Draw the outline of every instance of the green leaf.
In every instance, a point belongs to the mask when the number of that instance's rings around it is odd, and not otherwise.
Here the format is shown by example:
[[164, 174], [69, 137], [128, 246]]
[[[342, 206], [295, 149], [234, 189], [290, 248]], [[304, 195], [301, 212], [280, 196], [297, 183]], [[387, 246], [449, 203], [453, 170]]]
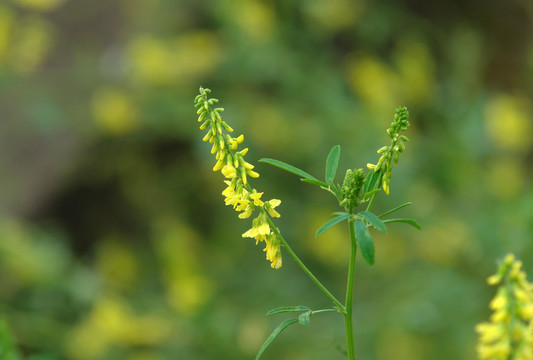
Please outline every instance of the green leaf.
[[341, 191], [339, 186], [334, 184], [332, 181], [330, 184], [330, 188], [338, 199], [340, 200], [338, 201], [342, 200], [342, 196]]
[[387, 229], [386, 230], [386, 226], [384, 223], [379, 217], [374, 214], [370, 212], [364, 211], [362, 211], [358, 213], [363, 216], [366, 221], [379, 231], [386, 233]]
[[269, 164], [277, 167], [282, 169], [299, 176], [305, 179], [313, 180], [317, 180], [316, 178], [304, 171], [293, 166], [278, 160], [268, 158], [264, 158], [259, 160], [259, 162], [261, 162]]
[[345, 214], [352, 215], [346, 212], [341, 211], [332, 213], [334, 215], [343, 215]]
[[283, 313], [288, 312], [295, 312], [310, 311], [311, 309], [305, 306], [282, 306], [284, 307], [279, 307], [271, 310], [267, 312], [267, 316]]
[[299, 321], [299, 318], [292, 318], [287, 320], [282, 323], [277, 327], [275, 329], [270, 335], [262, 346], [257, 355], [256, 356], [255, 360], [259, 360], [262, 356], [266, 349], [275, 338], [286, 328], [290, 325]]
[[340, 146], [336, 144], [331, 150], [327, 158], [326, 167], [325, 179], [328, 184], [332, 184], [331, 183], [335, 177], [337, 170], [339, 160], [340, 156]]
[[395, 222], [406, 223], [411, 225], [420, 230], [421, 230], [421, 226], [416, 220], [412, 219], [386, 219], [388, 220], [383, 220], [384, 223], [391, 223]]
[[375, 189], [364, 194], [363, 200], [366, 201], [370, 199], [374, 194], [378, 193], [381, 189], [379, 188], [377, 189]]
[[361, 253], [366, 262], [370, 265], [374, 265], [375, 255], [375, 250], [374, 246], [373, 241], [370, 235], [367, 227], [365, 223], [361, 221], [355, 221], [353, 226], [355, 231], [357, 243], [361, 249]]
[[372, 171], [367, 176], [363, 185], [362, 191], [364, 195], [365, 194], [370, 191], [374, 190], [376, 186], [376, 184], [381, 176], [381, 170], [380, 170], [376, 172]]
[[301, 313], [298, 319], [299, 323], [304, 326], [308, 326], [310, 322], [311, 310]]
[[406, 203], [401, 205], [386, 212], [378, 216], [380, 218], [381, 218], [392, 213], [401, 209], [407, 206], [412, 205], [412, 202], [408, 202]]
[[322, 188], [328, 188], [328, 184], [325, 183], [319, 180], [309, 179], [301, 179], [302, 182], [304, 182], [319, 186]]
[[328, 230], [335, 225], [347, 219], [353, 215], [351, 214], [345, 213], [343, 214], [338, 216], [326, 222], [322, 227], [318, 229], [316, 233], [316, 237], [320, 236], [322, 234]]

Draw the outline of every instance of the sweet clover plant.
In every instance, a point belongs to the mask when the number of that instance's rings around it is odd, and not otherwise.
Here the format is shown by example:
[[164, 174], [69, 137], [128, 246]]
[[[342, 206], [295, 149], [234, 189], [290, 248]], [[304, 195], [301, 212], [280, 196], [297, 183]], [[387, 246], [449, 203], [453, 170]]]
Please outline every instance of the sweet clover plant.
[[225, 179], [226, 188], [222, 192], [226, 205], [231, 205], [241, 219], [247, 219], [253, 216], [252, 227], [241, 236], [255, 239], [257, 244], [264, 241], [266, 256], [273, 269], [279, 269], [282, 265], [282, 251], [294, 260], [301, 269], [332, 303], [332, 308], [313, 310], [305, 306], [284, 306], [271, 310], [266, 314], [294, 313], [298, 315], [283, 322], [272, 332], [258, 352], [256, 359], [260, 359], [270, 344], [284, 329], [293, 324], [308, 325], [312, 316], [326, 312], [337, 312], [343, 316], [345, 325], [347, 356], [350, 360], [356, 359], [354, 342], [353, 301], [356, 256], [359, 249], [363, 259], [371, 266], [375, 262], [375, 248], [370, 231], [387, 232], [387, 224], [398, 222], [406, 223], [420, 229], [420, 225], [415, 220], [403, 218], [389, 218], [390, 215], [411, 204], [407, 202], [378, 215], [372, 212], [372, 207], [377, 196], [382, 192], [389, 194], [393, 167], [398, 164], [400, 154], [405, 150], [408, 139], [403, 133], [409, 128], [408, 111], [404, 106], [396, 109], [393, 121], [387, 132], [390, 142], [377, 151], [380, 156], [376, 164], [368, 163], [366, 168], [346, 169], [344, 180], [340, 183], [335, 182], [341, 150], [339, 145], [333, 146], [327, 158], [323, 180], [284, 162], [274, 159], [264, 158], [259, 161], [274, 166], [298, 176], [304, 182], [309, 183], [331, 194], [337, 199], [340, 209], [332, 213], [333, 217], [316, 231], [316, 236], [320, 236], [334, 226], [343, 223], [347, 225], [351, 247], [347, 278], [345, 297], [342, 301], [331, 293], [327, 288], [298, 257], [272, 220], [281, 216], [275, 209], [282, 202], [277, 199], [263, 200], [263, 193], [252, 186], [250, 179], [259, 177], [253, 166], [244, 159], [248, 148], [238, 149], [244, 139], [243, 134], [232, 138], [233, 129], [220, 117], [224, 108], [215, 107], [219, 100], [209, 97], [210, 89], [200, 88], [200, 94], [194, 98], [201, 130], [207, 130], [203, 140], [212, 144], [211, 153], [215, 155], [216, 161], [212, 171], [220, 171]]

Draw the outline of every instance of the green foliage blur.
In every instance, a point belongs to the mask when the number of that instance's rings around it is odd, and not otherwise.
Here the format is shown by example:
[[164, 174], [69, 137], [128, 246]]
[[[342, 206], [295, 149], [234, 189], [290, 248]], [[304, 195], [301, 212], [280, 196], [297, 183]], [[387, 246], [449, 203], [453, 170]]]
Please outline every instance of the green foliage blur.
[[[272, 270], [259, 246], [240, 235], [251, 226], [222, 203], [223, 178], [210, 170], [215, 162], [198, 128], [193, 102], [200, 85], [211, 88], [225, 109], [224, 120], [245, 137], [244, 146], [250, 148], [247, 158], [262, 176], [253, 182], [269, 198], [281, 198], [279, 228], [300, 256], [336, 296], [343, 297], [349, 246], [348, 230], [337, 226], [318, 238], [313, 235], [337, 207], [332, 197], [275, 168], [256, 162], [263, 157], [280, 159], [314, 174], [323, 174], [327, 152], [338, 143], [342, 148], [339, 172], [377, 162], [376, 150], [389, 142], [385, 132], [397, 106], [406, 105], [410, 112], [409, 144], [392, 176], [389, 196], [381, 196], [375, 207], [376, 213], [410, 200], [415, 204], [401, 213], [421, 221], [423, 231], [392, 223], [386, 236], [375, 233], [376, 264], [371, 268], [358, 258], [355, 291], [356, 350], [362, 360], [475, 359], [475, 325], [489, 317], [488, 303], [493, 293], [484, 280], [495, 271], [496, 260], [511, 250], [524, 261], [530, 279], [533, 271], [533, 45], [533, 3], [529, 1], [315, 0], [152, 0], [2, 0], [0, 8], [0, 316], [22, 359], [40, 360], [69, 359], [80, 360], [251, 359], [280, 319], [263, 316], [269, 309], [288, 304], [324, 308], [330, 303], [286, 256], [282, 269]], [[314, 317], [308, 327], [292, 327], [265, 352], [265, 359], [343, 359], [344, 337], [342, 317], [328, 312]]]

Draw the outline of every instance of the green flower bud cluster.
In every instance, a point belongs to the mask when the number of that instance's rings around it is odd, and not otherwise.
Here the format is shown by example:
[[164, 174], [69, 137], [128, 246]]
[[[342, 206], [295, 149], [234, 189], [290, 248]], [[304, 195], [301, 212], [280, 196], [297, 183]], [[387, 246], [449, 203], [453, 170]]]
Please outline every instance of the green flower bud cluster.
[[497, 274], [490, 276], [487, 281], [491, 285], [499, 285], [497, 293], [490, 304], [490, 308], [494, 311], [490, 318], [490, 322], [485, 322], [477, 325], [476, 330], [480, 335], [477, 350], [479, 359], [488, 360], [528, 360], [533, 359], [533, 286], [527, 281], [525, 272], [521, 268], [523, 263], [515, 258], [513, 254], [508, 254], [502, 263]]
[[389, 188], [393, 166], [398, 163], [400, 153], [402, 153], [406, 148], [405, 143], [410, 140], [405, 135], [401, 135], [400, 132], [407, 130], [410, 125], [408, 118], [409, 114], [406, 107], [401, 107], [396, 109], [395, 116], [390, 128], [387, 129], [387, 133], [391, 139], [391, 145], [382, 147], [376, 152], [381, 155], [381, 156], [377, 164], [367, 164], [367, 167], [371, 170], [377, 172], [382, 170], [382, 186], [386, 194], [389, 194]]
[[341, 189], [341, 192], [343, 199], [340, 203], [340, 205], [348, 209], [352, 209], [358, 206], [361, 202], [360, 198], [361, 196], [361, 192], [365, 176], [363, 169], [354, 169], [353, 171], [349, 169], [346, 173]]

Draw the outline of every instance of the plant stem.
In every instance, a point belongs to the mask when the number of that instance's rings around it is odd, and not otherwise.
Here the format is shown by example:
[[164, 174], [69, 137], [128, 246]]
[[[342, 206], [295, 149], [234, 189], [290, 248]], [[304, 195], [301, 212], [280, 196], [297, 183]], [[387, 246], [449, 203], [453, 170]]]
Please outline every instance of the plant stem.
[[267, 220], [271, 229], [277, 235], [280, 240], [283, 246], [287, 252], [293, 259], [302, 270], [315, 284], [335, 305], [344, 315], [347, 313], [344, 306], [316, 277], [305, 265], [294, 252], [280, 233], [276, 226], [272, 221], [268, 215]]
[[348, 275], [344, 315], [345, 319], [345, 328], [347, 345], [348, 359], [351, 360], [356, 360], [355, 353], [354, 340], [352, 315], [353, 305], [353, 292], [354, 286], [355, 266], [357, 250], [357, 246], [354, 228], [352, 218], [349, 221], [351, 245], [351, 249], [349, 266]]

